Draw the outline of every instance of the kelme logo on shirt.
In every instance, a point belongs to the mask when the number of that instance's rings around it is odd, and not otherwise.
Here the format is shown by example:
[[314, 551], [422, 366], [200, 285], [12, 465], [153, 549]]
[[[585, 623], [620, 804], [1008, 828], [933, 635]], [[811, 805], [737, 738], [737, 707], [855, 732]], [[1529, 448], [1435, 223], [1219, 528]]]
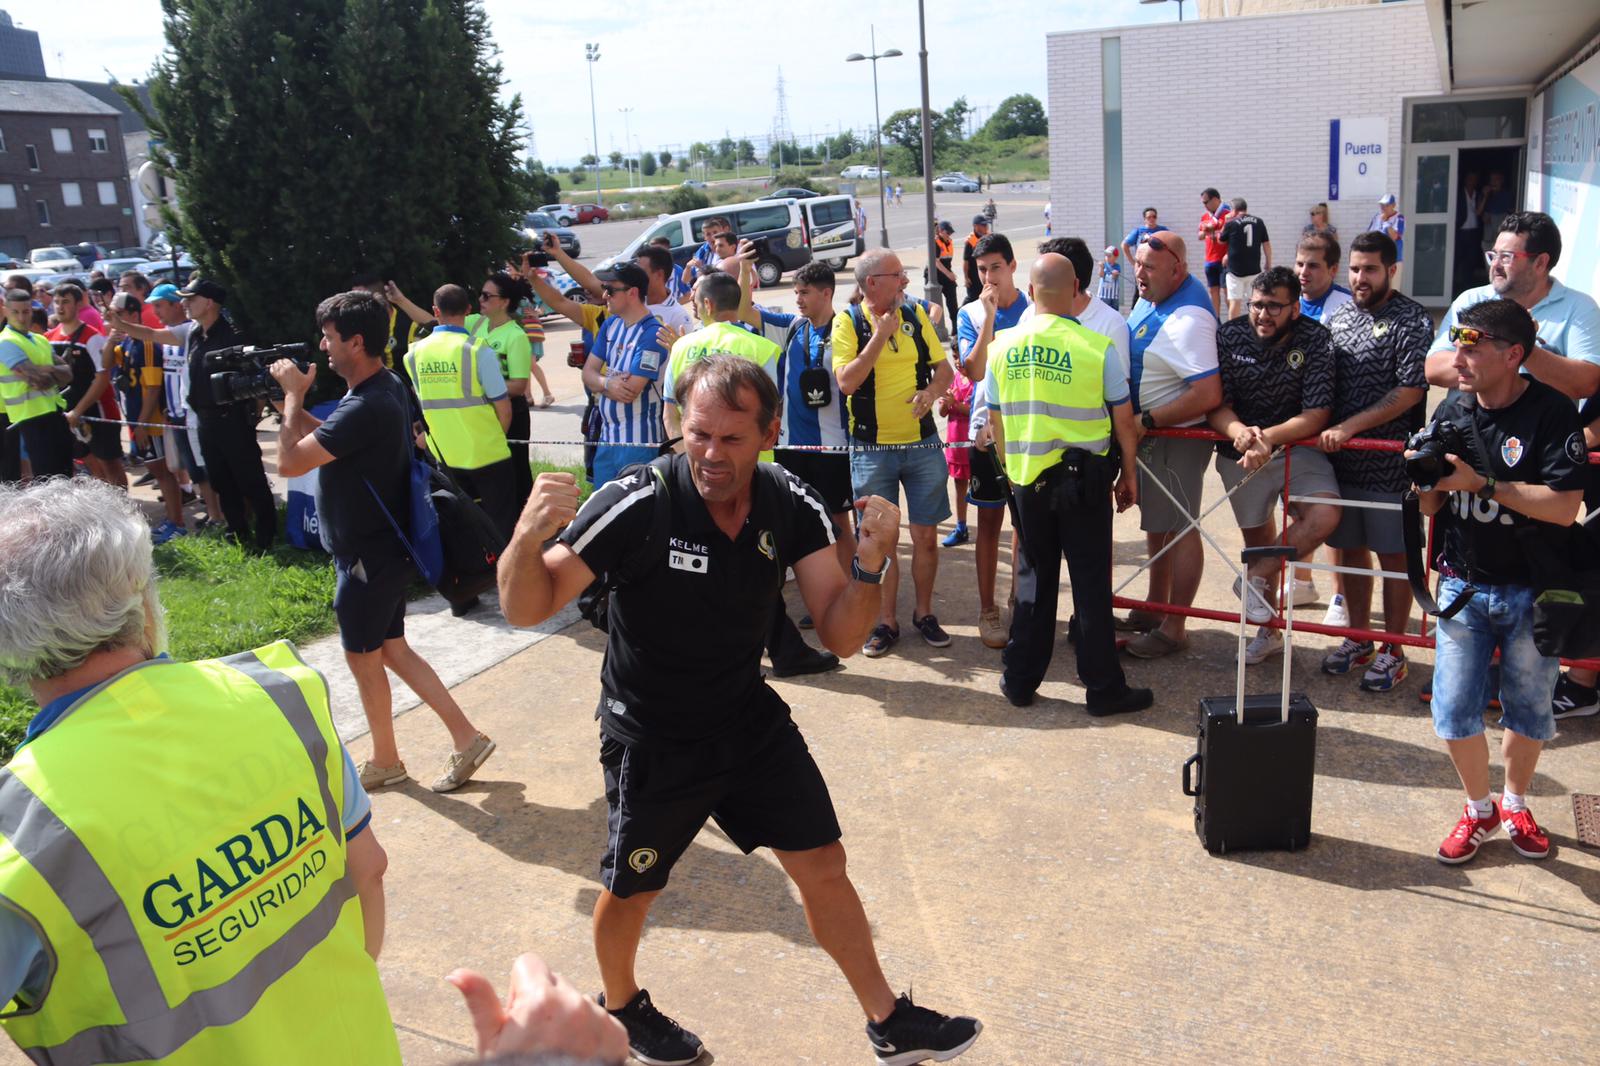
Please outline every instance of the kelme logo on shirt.
[[675, 537], [670, 539], [668, 564], [670, 568], [696, 574], [704, 574], [708, 572], [709, 559], [706, 546], [691, 543]]
[[1508, 467], [1515, 467], [1524, 453], [1524, 447], [1519, 437], [1508, 437], [1502, 444], [1501, 449], [1502, 458]]

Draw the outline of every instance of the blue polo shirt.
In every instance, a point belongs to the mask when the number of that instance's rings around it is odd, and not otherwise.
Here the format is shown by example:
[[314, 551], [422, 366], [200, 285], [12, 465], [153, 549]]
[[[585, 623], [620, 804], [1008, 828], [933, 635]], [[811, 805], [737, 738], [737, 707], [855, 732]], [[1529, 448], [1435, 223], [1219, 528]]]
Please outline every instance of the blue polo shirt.
[[[1593, 298], [1552, 279], [1552, 285], [1548, 294], [1529, 311], [1538, 327], [1538, 345], [1565, 357], [1600, 365], [1600, 307]], [[1465, 290], [1453, 301], [1429, 352], [1454, 351], [1448, 335], [1450, 327], [1458, 324], [1460, 314], [1470, 306], [1499, 297], [1490, 284]]]
[[[983, 309], [980, 301], [971, 301], [960, 308], [957, 315], [957, 359], [959, 364], [964, 366], [981, 332]], [[1016, 298], [1009, 307], [997, 308], [993, 334], [1016, 326], [1030, 305], [1028, 297], [1019, 289]]]
[[1170, 231], [1168, 227], [1158, 223], [1155, 227], [1140, 225], [1131, 230], [1122, 243], [1135, 249], [1153, 233]]

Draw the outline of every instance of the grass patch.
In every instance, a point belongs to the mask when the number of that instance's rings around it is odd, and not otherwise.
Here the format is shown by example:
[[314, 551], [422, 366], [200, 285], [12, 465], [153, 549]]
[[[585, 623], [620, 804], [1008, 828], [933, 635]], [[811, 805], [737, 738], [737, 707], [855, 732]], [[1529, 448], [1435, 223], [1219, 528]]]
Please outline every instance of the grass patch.
[[554, 463], [538, 458], [532, 458], [529, 463], [535, 479], [540, 474], [546, 472], [563, 472], [572, 474], [578, 483], [580, 491], [580, 505], [587, 500], [593, 489], [587, 480], [582, 463], [566, 464]]
[[[178, 538], [154, 550], [161, 599], [166, 615], [170, 652], [175, 659], [187, 661], [231, 654], [282, 639], [303, 642], [333, 631], [334, 566], [330, 556], [280, 545], [266, 556], [254, 556], [216, 534]], [[0, 760], [9, 760], [37, 708], [29, 693], [0, 685]]]

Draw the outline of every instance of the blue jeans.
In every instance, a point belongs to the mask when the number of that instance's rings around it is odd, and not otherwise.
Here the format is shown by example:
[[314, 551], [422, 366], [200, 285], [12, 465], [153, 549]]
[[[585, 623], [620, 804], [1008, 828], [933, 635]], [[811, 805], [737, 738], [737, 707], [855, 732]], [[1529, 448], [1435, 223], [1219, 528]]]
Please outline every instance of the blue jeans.
[[850, 465], [853, 490], [857, 498], [867, 495], [878, 495], [891, 502], [898, 502], [902, 484], [905, 490], [906, 520], [911, 525], [935, 526], [952, 515], [947, 492], [948, 468], [937, 436], [929, 436], [915, 446], [876, 448], [850, 451]]
[[624, 467], [638, 463], [648, 463], [659, 454], [660, 448], [656, 445], [634, 446], [630, 445], [606, 446], [602, 445], [596, 449], [593, 467], [592, 486], [597, 489], [615, 479]]
[[[1468, 739], [1484, 732], [1483, 711], [1489, 701], [1488, 676], [1495, 650], [1500, 651], [1500, 698], [1503, 727], [1530, 740], [1545, 741], [1556, 735], [1552, 698], [1560, 667], [1558, 658], [1543, 656], [1535, 645], [1532, 632], [1534, 589], [1524, 586], [1504, 585], [1480, 587], [1475, 597], [1455, 617], [1438, 621], [1431, 711], [1437, 735], [1446, 740]], [[1446, 576], [1440, 580], [1439, 602], [1449, 605], [1466, 585], [1460, 579]]]

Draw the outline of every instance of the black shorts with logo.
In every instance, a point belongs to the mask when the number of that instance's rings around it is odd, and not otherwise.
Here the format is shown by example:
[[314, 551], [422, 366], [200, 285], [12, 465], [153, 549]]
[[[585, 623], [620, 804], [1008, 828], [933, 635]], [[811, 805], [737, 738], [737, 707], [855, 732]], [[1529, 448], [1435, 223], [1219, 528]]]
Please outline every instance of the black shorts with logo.
[[785, 703], [763, 684], [759, 703], [749, 709], [748, 726], [696, 745], [629, 746], [610, 736], [602, 737], [601, 756], [608, 807], [608, 842], [599, 873], [603, 887], [620, 898], [665, 888], [672, 868], [689, 847], [709, 816], [746, 855], [762, 846], [785, 851], [809, 851], [835, 842], [842, 836], [825, 782]]
[[123, 458], [121, 425], [98, 422], [80, 423], [88, 429], [89, 438], [86, 442], [74, 434], [73, 449], [74, 458], [81, 459], [92, 457], [107, 461]]
[[1003, 508], [1006, 504], [1005, 483], [993, 448], [980, 450], [974, 447], [968, 447], [970, 474], [967, 497], [967, 503], [980, 508]]
[[812, 488], [820, 495], [830, 514], [853, 511], [854, 498], [849, 456], [845, 454], [799, 451], [779, 448], [775, 452], [775, 458], [778, 463]]

